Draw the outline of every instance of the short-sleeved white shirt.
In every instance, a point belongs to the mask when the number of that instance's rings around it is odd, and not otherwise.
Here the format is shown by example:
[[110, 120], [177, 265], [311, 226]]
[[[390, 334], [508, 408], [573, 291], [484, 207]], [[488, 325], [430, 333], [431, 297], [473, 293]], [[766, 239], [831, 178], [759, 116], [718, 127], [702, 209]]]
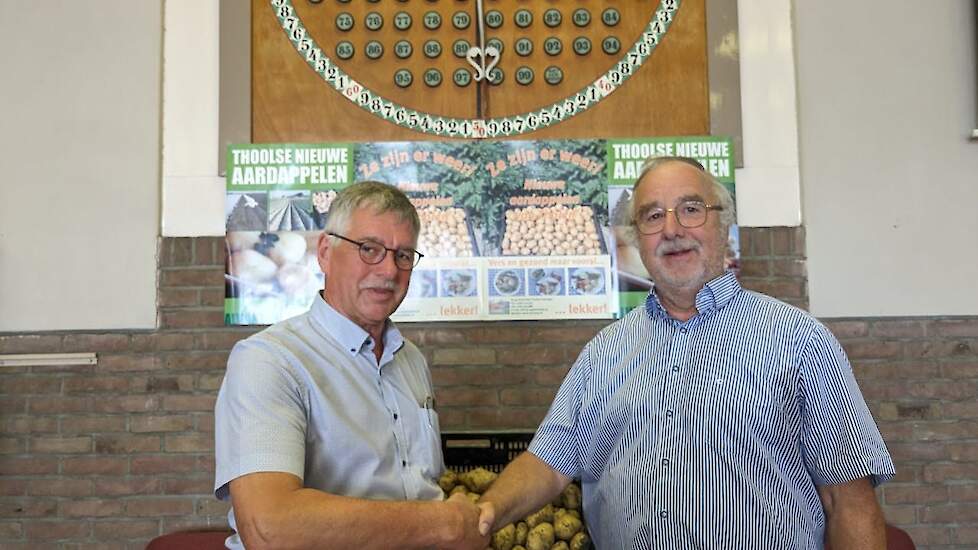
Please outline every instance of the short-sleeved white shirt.
[[[215, 495], [223, 501], [229, 497], [229, 481], [246, 474], [258, 472], [287, 472], [301, 478], [304, 486], [339, 495], [382, 500], [429, 500], [443, 498], [437, 479], [444, 467], [430, 373], [422, 354], [389, 322], [384, 334], [384, 352], [378, 364], [373, 351], [374, 344], [368, 333], [317, 297], [309, 312], [274, 325], [236, 344], [229, 357], [227, 372], [218, 395], [215, 412]], [[230, 549], [240, 547], [236, 535], [227, 540]], [[228, 519], [234, 527], [233, 508]]]

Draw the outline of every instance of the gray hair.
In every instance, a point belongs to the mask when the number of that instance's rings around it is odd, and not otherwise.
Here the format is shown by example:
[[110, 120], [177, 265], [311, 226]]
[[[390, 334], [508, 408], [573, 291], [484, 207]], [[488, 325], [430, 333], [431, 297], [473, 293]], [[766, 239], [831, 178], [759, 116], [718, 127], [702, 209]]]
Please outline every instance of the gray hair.
[[375, 181], [362, 181], [354, 184], [340, 191], [330, 205], [324, 229], [326, 233], [333, 233], [344, 234], [350, 229], [349, 224], [355, 210], [365, 207], [370, 207], [380, 214], [391, 212], [397, 214], [402, 222], [406, 222], [411, 226], [415, 240], [420, 232], [421, 223], [417, 211], [406, 195], [399, 189], [391, 185]]
[[643, 164], [632, 188], [632, 199], [629, 204], [629, 220], [632, 230], [635, 230], [634, 209], [634, 198], [639, 184], [644, 176], [659, 166], [672, 162], [678, 162], [686, 164], [698, 169], [701, 175], [701, 180], [711, 188], [716, 196], [718, 205], [722, 207], [720, 213], [720, 224], [724, 235], [728, 232], [731, 225], [736, 223], [735, 201], [726, 186], [720, 182], [697, 161], [693, 158], [680, 156], [658, 156], [647, 159]]

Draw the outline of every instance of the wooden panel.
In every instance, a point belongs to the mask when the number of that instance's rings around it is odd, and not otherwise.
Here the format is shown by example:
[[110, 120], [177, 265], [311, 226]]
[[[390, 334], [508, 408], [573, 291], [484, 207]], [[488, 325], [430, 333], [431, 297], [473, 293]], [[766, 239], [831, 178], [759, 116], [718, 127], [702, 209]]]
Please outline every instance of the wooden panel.
[[[524, 135], [529, 138], [573, 138], [636, 137], [709, 134], [709, 113], [704, 0], [684, 0], [675, 19], [663, 40], [638, 71], [612, 94], [587, 111], [561, 123], [542, 130]], [[538, 104], [532, 102], [547, 85], [538, 79], [525, 92], [518, 94], [491, 95], [490, 116], [503, 116], [552, 103], [549, 96]], [[582, 73], [574, 80], [575, 85], [566, 87], [561, 97], [576, 91], [610, 68], [613, 62], [602, 58], [604, 54], [593, 51], [587, 61], [570, 60], [566, 63]], [[634, 33], [628, 41], [622, 40], [624, 53], [648, 24], [651, 10], [645, 3], [603, 2], [621, 5], [624, 23], [626, 19], [640, 20], [640, 24], [632, 27]], [[563, 58], [577, 57], [565, 48]]]
[[[451, 81], [454, 70], [471, 66], [452, 52], [452, 43], [461, 37], [478, 46], [475, 0], [381, 0], [376, 2], [327, 0], [294, 0], [293, 5], [309, 33], [338, 66], [369, 89], [398, 104], [436, 115], [467, 118], [485, 118], [515, 115], [559, 101], [585, 87], [610, 68], [644, 30], [658, 5], [658, 0], [611, 0], [582, 3], [486, 0], [485, 9], [503, 13], [503, 26], [487, 29], [487, 37], [502, 39], [504, 47], [499, 65], [506, 76], [500, 85], [472, 83], [462, 88]], [[585, 112], [555, 126], [514, 138], [622, 137], [708, 133], [709, 129], [704, 0], [685, 0], [664, 39], [635, 75], [608, 97]], [[443, 139], [396, 126], [353, 105], [315, 74], [288, 42], [267, 0], [253, 0], [253, 141], [369, 141]], [[603, 54], [600, 41], [612, 34], [621, 41], [621, 54]], [[394, 85], [394, 71], [405, 68], [413, 72], [413, 85], [403, 88]], [[425, 29], [422, 18], [429, 11], [439, 11], [443, 20], [438, 31]], [[423, 72], [432, 67], [442, 72], [442, 85], [432, 88], [423, 83]], [[432, 60], [422, 53], [425, 40], [437, 39], [443, 48], [440, 56]], [[372, 60], [363, 55], [367, 41], [381, 42], [385, 51], [380, 59]], [[396, 40], [410, 40], [414, 51], [407, 60], [393, 55]], [[336, 58], [336, 44], [348, 40], [355, 48], [354, 57], [346, 61]], [[543, 73], [551, 64], [563, 70], [563, 81], [557, 85], [547, 84]], [[452, 15], [460, 10], [470, 14], [471, 24], [464, 31], [452, 27]], [[614, 26], [604, 25], [600, 15], [607, 6], [618, 10], [622, 19]], [[562, 53], [551, 57], [544, 50], [544, 40], [552, 36], [562, 40]], [[518, 56], [513, 45], [519, 37], [533, 41], [533, 52], [528, 56]], [[514, 23], [514, 13], [522, 8], [532, 13], [533, 23], [522, 29]], [[573, 40], [584, 36], [591, 41], [591, 52], [583, 56], [573, 52]], [[534, 70], [534, 81], [527, 85], [517, 84], [516, 73], [521, 65]], [[581, 28], [572, 22], [573, 10], [586, 7], [592, 20]], [[563, 18], [559, 26], [549, 27], [543, 22], [545, 11], [558, 8]], [[342, 11], [353, 17], [355, 27], [345, 32], [337, 29], [336, 18]], [[393, 17], [400, 11], [413, 17], [410, 29], [396, 30]], [[370, 11], [384, 18], [380, 30], [367, 30], [364, 20]]]
[[[456, 57], [452, 52], [452, 44], [460, 38], [472, 43], [476, 34], [473, 14], [467, 29], [459, 30], [452, 26], [451, 19], [454, 11], [470, 11], [464, 9], [469, 2], [441, 2], [437, 4], [427, 1], [396, 2], [391, 0], [372, 2], [357, 0], [346, 3], [330, 0], [312, 4], [305, 0], [297, 0], [292, 4], [308, 30], [336, 64], [354, 79], [398, 104], [419, 110], [439, 113], [444, 116], [471, 118], [476, 116], [476, 103], [472, 86], [461, 88], [452, 83], [452, 74], [455, 69], [468, 66], [464, 59]], [[413, 73], [413, 83], [407, 87], [400, 87], [394, 84], [394, 74], [399, 69], [407, 69]], [[342, 41], [354, 44], [355, 52], [351, 59], [343, 60], [335, 56], [337, 44]], [[432, 68], [442, 74], [442, 84], [428, 87], [423, 81], [423, 73]], [[412, 54], [406, 60], [395, 56], [395, 45], [400, 39], [412, 45]], [[355, 26], [346, 33], [337, 29], [336, 20], [340, 13], [351, 16]], [[428, 30], [423, 23], [424, 15], [429, 12], [439, 15], [442, 20], [438, 30]], [[369, 41], [383, 45], [383, 55], [378, 59], [368, 59], [365, 49]], [[396, 30], [394, 16], [398, 14], [406, 14], [412, 19], [408, 30]], [[423, 50], [426, 41], [433, 41], [441, 45], [441, 53], [435, 57], [426, 56]], [[370, 31], [365, 24], [368, 14], [382, 17], [382, 28]]]

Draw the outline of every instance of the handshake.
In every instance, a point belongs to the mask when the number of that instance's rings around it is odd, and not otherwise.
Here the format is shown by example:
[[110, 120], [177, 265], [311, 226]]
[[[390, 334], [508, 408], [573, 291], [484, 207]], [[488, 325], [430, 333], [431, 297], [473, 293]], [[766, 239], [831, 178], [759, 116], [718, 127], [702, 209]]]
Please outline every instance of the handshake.
[[439, 484], [448, 496], [445, 504], [450, 511], [449, 524], [455, 526], [451, 544], [442, 548], [450, 549], [497, 550], [585, 550], [592, 547], [581, 516], [581, 489], [576, 483], [570, 483], [554, 498], [539, 509], [517, 521], [509, 515], [519, 517], [527, 502], [520, 502], [506, 513], [504, 505], [498, 508], [492, 492], [482, 495], [490, 488], [497, 475], [482, 468], [459, 474], [449, 470], [439, 480]]

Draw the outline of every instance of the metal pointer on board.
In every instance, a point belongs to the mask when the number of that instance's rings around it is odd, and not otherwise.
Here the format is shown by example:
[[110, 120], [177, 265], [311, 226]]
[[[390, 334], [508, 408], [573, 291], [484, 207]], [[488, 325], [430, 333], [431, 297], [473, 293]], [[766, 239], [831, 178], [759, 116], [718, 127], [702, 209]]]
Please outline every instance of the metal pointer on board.
[[493, 69], [499, 62], [500, 52], [496, 47], [492, 46], [486, 47], [485, 42], [484, 17], [483, 12], [483, 4], [482, 0], [477, 0], [476, 4], [477, 14], [477, 26], [479, 46], [473, 46], [468, 49], [466, 53], [466, 59], [476, 72], [473, 80], [480, 81], [484, 79], [490, 81], [490, 74]]

